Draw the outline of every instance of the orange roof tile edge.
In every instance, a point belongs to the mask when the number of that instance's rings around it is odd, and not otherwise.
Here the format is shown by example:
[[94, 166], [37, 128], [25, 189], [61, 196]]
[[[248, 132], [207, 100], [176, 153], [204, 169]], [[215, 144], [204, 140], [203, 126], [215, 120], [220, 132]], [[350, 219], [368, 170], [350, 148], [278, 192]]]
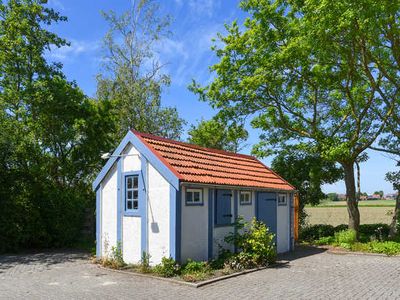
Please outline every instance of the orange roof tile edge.
[[[286, 185], [290, 188], [286, 190], [295, 190], [296, 188], [271, 169], [265, 165], [260, 161], [254, 157], [250, 155], [235, 153], [222, 150], [203, 147], [196, 145], [188, 143], [178, 141], [146, 133], [142, 133], [132, 129], [130, 130], [140, 139], [142, 143], [146, 145], [159, 160], [169, 169], [182, 181], [189, 182], [193, 182], [195, 181], [185, 180], [185, 177], [181, 174], [163, 157], [161, 153], [154, 148], [150, 143], [145, 140], [145, 138], [155, 140], [161, 141], [166, 143], [179, 145], [185, 147], [194, 149], [217, 154], [240, 158], [250, 159], [258, 163], [262, 166], [269, 172], [277, 177], [277, 179], [281, 179], [283, 182], [276, 185]], [[282, 190], [282, 188], [275, 188], [279, 190]], [[225, 184], [231, 186], [233, 184]], [[261, 186], [253, 186], [259, 188]], [[204, 183], [203, 181], [198, 183]], [[247, 187], [253, 187], [252, 185]], [[272, 189], [269, 186], [268, 189]]]

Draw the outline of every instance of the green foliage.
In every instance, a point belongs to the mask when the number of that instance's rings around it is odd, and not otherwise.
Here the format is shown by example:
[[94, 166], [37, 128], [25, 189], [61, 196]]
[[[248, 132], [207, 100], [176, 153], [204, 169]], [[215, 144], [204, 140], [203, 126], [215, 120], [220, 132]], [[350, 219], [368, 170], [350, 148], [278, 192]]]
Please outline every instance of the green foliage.
[[121, 242], [118, 242], [116, 246], [112, 246], [109, 254], [107, 257], [103, 257], [100, 262], [104, 267], [108, 267], [114, 269], [120, 269], [126, 265], [123, 259], [122, 248]]
[[236, 233], [230, 233], [224, 239], [227, 243], [235, 245], [240, 252], [232, 256], [228, 261], [229, 266], [234, 269], [251, 268], [257, 266], [265, 266], [274, 262], [276, 258], [276, 250], [274, 242], [274, 234], [270, 232], [268, 228], [264, 223], [253, 218], [250, 224], [245, 222], [240, 217], [235, 223]]
[[[315, 245], [329, 245], [338, 246], [353, 251], [377, 253], [382, 253], [388, 255], [396, 255], [400, 254], [400, 243], [397, 241], [387, 241], [390, 228], [388, 224], [364, 224], [360, 226], [360, 242], [357, 243], [355, 231], [347, 229], [347, 225], [340, 225], [333, 228], [334, 234], [329, 234], [332, 232], [332, 228], [330, 228], [324, 232], [321, 236], [315, 239], [310, 238], [311, 234], [307, 235], [310, 237], [307, 241], [311, 242]], [[315, 230], [321, 226], [322, 225], [314, 226]], [[318, 236], [315, 232], [313, 236]]]
[[[360, 243], [362, 242], [355, 242], [354, 237], [354, 230], [353, 233], [348, 233], [342, 234], [341, 243], [340, 243], [333, 237], [324, 237], [319, 239], [314, 242], [315, 245], [330, 245], [339, 246], [352, 251], [362, 252], [379, 253], [385, 254], [390, 256], [391, 255], [400, 255], [400, 243], [393, 241], [371, 241]], [[348, 241], [344, 243], [343, 241]]]
[[176, 109], [171, 107], [162, 107], [161, 102], [162, 89], [170, 83], [170, 77], [163, 73], [161, 63], [154, 58], [156, 44], [164, 37], [169, 36], [167, 28], [170, 22], [170, 18], [161, 16], [156, 2], [149, 0], [141, 0], [132, 9], [118, 16], [114, 11], [102, 13], [110, 28], [104, 39], [103, 45], [105, 52], [103, 68], [107, 71], [98, 76], [97, 97], [100, 101], [111, 102], [116, 122], [116, 129], [113, 137], [114, 143], [118, 143], [130, 128], [143, 132], [154, 134], [169, 138], [178, 139], [183, 129], [184, 120], [180, 118]]
[[300, 240], [305, 241], [311, 242], [319, 239], [323, 237], [326, 237], [333, 236], [335, 232], [335, 230], [334, 226], [325, 224], [316, 224], [318, 225], [313, 225], [302, 228], [301, 229], [299, 235]]
[[188, 133], [189, 137], [188, 142], [201, 146], [211, 148], [224, 150], [234, 152], [238, 152], [241, 148], [241, 144], [248, 139], [248, 132], [245, 130], [243, 125], [234, 124], [228, 125], [221, 120], [217, 118], [212, 119], [207, 121], [203, 120], [196, 126], [192, 125]]
[[116, 262], [117, 264], [122, 266], [125, 264], [123, 258], [122, 250], [122, 246], [121, 242], [118, 242], [116, 246], [112, 246], [111, 249], [111, 253], [110, 258]]
[[321, 200], [325, 199], [326, 195], [322, 192], [321, 187], [324, 184], [331, 184], [343, 178], [343, 169], [337, 166], [334, 162], [324, 159], [317, 153], [311, 154], [301, 150], [297, 147], [291, 146], [285, 146], [274, 158], [271, 165], [272, 169], [289, 182], [297, 189], [299, 194], [300, 222], [301, 227], [305, 227], [304, 210], [304, 206], [307, 204], [315, 205], [319, 204]]
[[219, 42], [214, 49], [219, 61], [211, 67], [215, 76], [210, 84], [203, 87], [194, 82], [190, 88], [203, 100], [207, 101], [224, 116], [233, 120], [240, 120], [249, 117], [253, 118], [251, 124], [262, 132], [259, 145], [254, 148], [254, 153], [261, 156], [271, 153], [271, 149], [276, 151], [289, 144], [295, 144], [307, 152], [320, 154], [321, 158], [341, 164], [346, 175], [345, 180], [350, 226], [358, 231], [359, 217], [354, 180], [354, 164], [363, 154], [365, 150], [381, 137], [389, 125], [392, 118], [398, 116], [399, 64], [397, 47], [387, 47], [397, 44], [400, 29], [400, 25], [397, 21], [400, 8], [400, 2], [365, 0], [361, 3], [350, 0], [330, 1], [311, 0], [307, 1], [296, 1], [242, 0], [240, 6], [248, 16], [241, 25], [236, 21], [226, 26], [227, 35], [218, 34]]
[[206, 279], [212, 272], [212, 270], [209, 264], [205, 262], [197, 262], [189, 259], [185, 265], [183, 266], [181, 270], [182, 278], [186, 281], [194, 282]]
[[329, 200], [330, 201], [339, 201], [339, 198], [337, 193], [329, 193], [328, 192], [327, 197]]
[[219, 252], [218, 257], [210, 262], [212, 269], [222, 269], [225, 267], [225, 263], [234, 255], [231, 251], [222, 248]]
[[368, 248], [367, 247], [368, 252], [378, 253], [382, 253], [388, 255], [396, 255], [400, 254], [400, 243], [392, 241], [387, 241], [381, 242], [377, 241], [373, 241], [367, 244]]
[[88, 99], [74, 83], [66, 80], [61, 70], [61, 64], [46, 62], [46, 53], [51, 49], [68, 45], [66, 41], [48, 30], [52, 24], [67, 20], [55, 11], [46, 7], [44, 1], [26, 0], [11, 0], [0, 4], [0, 84], [0, 251], [15, 251], [21, 248], [58, 247], [73, 246], [80, 235], [87, 212], [94, 213], [94, 196], [90, 186], [94, 173], [99, 170], [102, 163], [99, 158], [99, 153], [109, 149], [111, 145], [107, 130], [113, 130], [112, 119], [108, 105]]
[[324, 236], [326, 237], [322, 237], [314, 241], [313, 240], [313, 244], [318, 245], [326, 245], [333, 244], [335, 240], [336, 239], [332, 236]]
[[150, 273], [151, 271], [150, 262], [150, 258], [151, 258], [150, 254], [143, 251], [141, 258], [140, 265], [139, 264], [139, 269], [141, 273]]
[[351, 248], [351, 244], [352, 246], [357, 240], [357, 235], [355, 231], [351, 229], [347, 229], [349, 230], [346, 230], [335, 233], [334, 237], [335, 241], [336, 244], [344, 248]]
[[176, 276], [180, 274], [181, 269], [179, 265], [173, 258], [169, 258], [163, 257], [161, 263], [155, 266], [153, 270], [154, 272], [160, 276], [165, 277], [172, 277]]
[[[302, 228], [300, 231], [300, 240], [315, 243], [323, 243], [321, 240], [326, 237], [334, 237], [335, 233], [337, 233], [348, 230], [348, 225], [344, 224], [339, 225], [335, 227], [331, 225], [323, 224], [317, 224]], [[388, 224], [383, 224], [380, 223], [376, 224], [364, 224], [360, 225], [359, 231], [360, 237], [360, 241], [365, 242], [372, 240], [378, 240], [380, 241], [388, 239], [390, 227]]]

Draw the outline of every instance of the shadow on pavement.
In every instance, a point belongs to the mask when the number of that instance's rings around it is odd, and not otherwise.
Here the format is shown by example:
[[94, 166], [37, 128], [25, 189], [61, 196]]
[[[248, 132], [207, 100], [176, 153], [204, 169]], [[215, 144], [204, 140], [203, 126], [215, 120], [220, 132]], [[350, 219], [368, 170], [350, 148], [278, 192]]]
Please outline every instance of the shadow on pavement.
[[46, 267], [57, 264], [68, 262], [73, 262], [79, 260], [86, 260], [90, 257], [88, 253], [77, 251], [66, 250], [62, 251], [57, 251], [36, 253], [24, 254], [4, 255], [0, 255], [0, 274], [6, 270], [23, 264], [26, 265], [41, 265]]
[[278, 260], [281, 261], [287, 261], [289, 262], [298, 259], [314, 255], [320, 254], [328, 250], [326, 249], [319, 248], [317, 247], [300, 245], [296, 245], [295, 250], [292, 252], [285, 253], [281, 255], [278, 255]]

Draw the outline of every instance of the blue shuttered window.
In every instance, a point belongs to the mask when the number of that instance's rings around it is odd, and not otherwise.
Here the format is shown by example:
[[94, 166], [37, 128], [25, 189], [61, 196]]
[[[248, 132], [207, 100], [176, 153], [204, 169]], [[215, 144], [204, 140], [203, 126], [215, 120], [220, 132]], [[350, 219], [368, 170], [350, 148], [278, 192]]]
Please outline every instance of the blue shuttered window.
[[215, 209], [216, 214], [215, 217], [215, 221], [216, 225], [231, 225], [233, 221], [232, 220], [233, 215], [232, 214], [232, 205], [231, 201], [232, 197], [232, 192], [228, 190], [217, 190], [217, 193]]

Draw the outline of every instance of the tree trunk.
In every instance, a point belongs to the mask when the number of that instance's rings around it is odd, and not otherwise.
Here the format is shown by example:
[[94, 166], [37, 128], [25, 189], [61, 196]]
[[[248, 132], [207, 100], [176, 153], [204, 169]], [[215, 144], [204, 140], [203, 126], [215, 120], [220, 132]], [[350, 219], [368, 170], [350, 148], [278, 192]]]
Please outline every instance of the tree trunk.
[[400, 212], [400, 191], [398, 191], [398, 194], [396, 198], [396, 203], [394, 212], [391, 224], [390, 223], [390, 227], [389, 238], [393, 238], [397, 235], [398, 231], [398, 226], [397, 226], [399, 218]]
[[361, 191], [360, 174], [360, 167], [358, 162], [356, 160], [357, 176], [357, 202], [361, 201], [360, 200], [361, 195]]
[[349, 216], [349, 223], [348, 228], [356, 231], [358, 237], [360, 221], [360, 217], [356, 193], [355, 179], [354, 168], [354, 162], [349, 163], [343, 163], [342, 165], [344, 170], [345, 176], [346, 196], [347, 208]]

